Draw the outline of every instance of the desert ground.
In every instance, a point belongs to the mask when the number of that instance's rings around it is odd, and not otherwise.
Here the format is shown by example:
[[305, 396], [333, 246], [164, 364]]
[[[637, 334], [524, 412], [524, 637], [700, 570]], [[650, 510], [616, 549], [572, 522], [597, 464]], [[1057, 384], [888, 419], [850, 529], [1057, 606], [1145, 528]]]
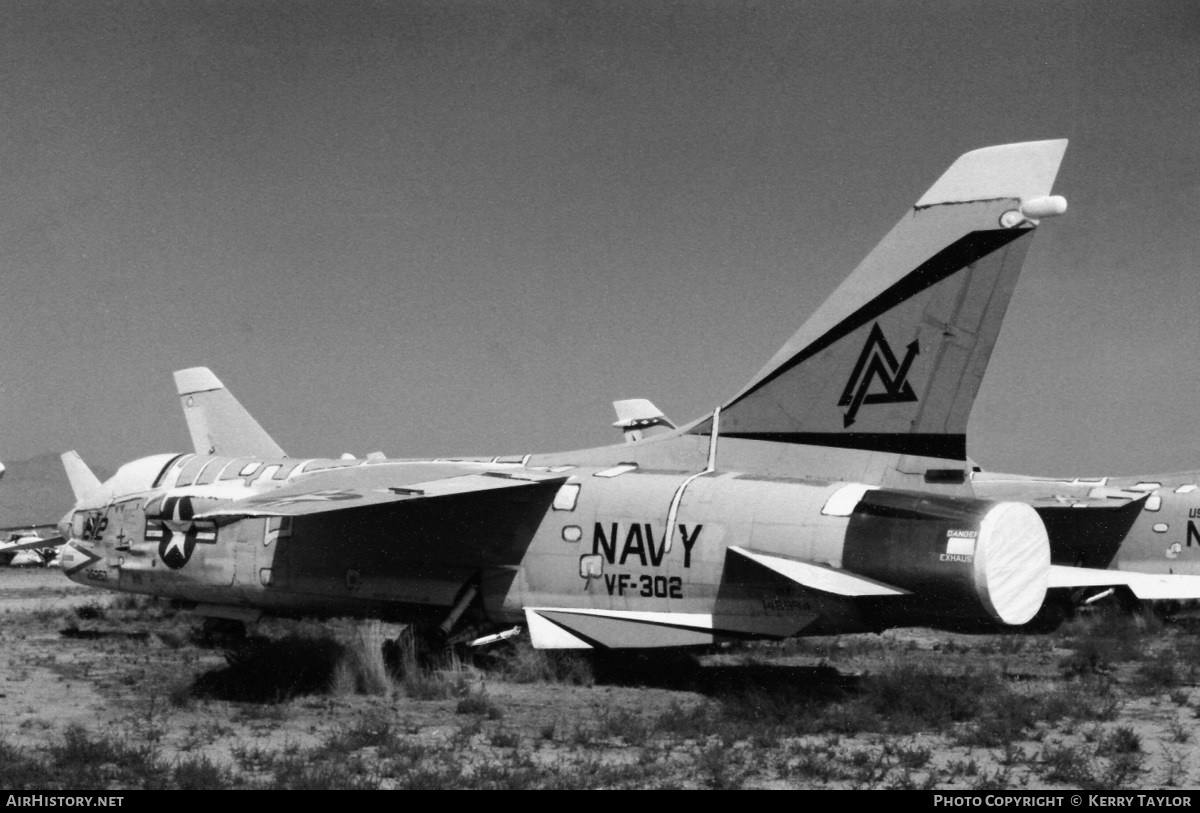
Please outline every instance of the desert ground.
[[75, 586], [55, 569], [0, 569], [0, 787], [11, 789], [265, 788], [666, 788], [1186, 789], [1200, 784], [1200, 692], [1196, 687], [1200, 627], [1183, 615], [1167, 621], [1095, 611], [1043, 636], [969, 636], [921, 630], [738, 646], [666, 658], [549, 656], [518, 640], [469, 663], [445, 660], [424, 666], [402, 657], [401, 670], [389, 669], [378, 653], [383, 639], [403, 634], [402, 628], [346, 620], [261, 622], [244, 645], [226, 650], [195, 643], [196, 618], [166, 603]]

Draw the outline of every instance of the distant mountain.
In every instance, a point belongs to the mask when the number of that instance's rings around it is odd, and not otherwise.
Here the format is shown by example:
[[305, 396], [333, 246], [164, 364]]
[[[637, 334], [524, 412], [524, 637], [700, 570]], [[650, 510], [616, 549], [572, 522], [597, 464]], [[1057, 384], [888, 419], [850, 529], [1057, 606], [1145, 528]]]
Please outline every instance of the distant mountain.
[[[52, 452], [25, 460], [17, 461], [4, 460], [5, 471], [0, 483], [0, 527], [52, 524], [58, 522], [74, 503], [74, 498], [59, 456]], [[102, 481], [111, 476], [110, 472], [95, 469], [95, 473]]]

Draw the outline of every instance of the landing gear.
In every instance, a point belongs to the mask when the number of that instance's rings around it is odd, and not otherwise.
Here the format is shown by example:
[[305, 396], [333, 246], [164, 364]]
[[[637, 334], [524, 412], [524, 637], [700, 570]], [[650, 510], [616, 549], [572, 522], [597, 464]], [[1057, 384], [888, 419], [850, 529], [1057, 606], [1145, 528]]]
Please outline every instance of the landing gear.
[[496, 654], [507, 650], [511, 645], [503, 643], [520, 633], [522, 627], [501, 628], [490, 622], [477, 602], [478, 592], [474, 586], [467, 586], [443, 621], [435, 625], [430, 623], [405, 627], [396, 637], [386, 640], [382, 645], [385, 664], [396, 674], [409, 674], [413, 669], [458, 671], [463, 665], [476, 666], [495, 658]]
[[452, 668], [461, 662], [460, 653], [454, 645], [450, 644], [439, 628], [410, 626], [403, 629], [396, 637], [385, 640], [382, 646], [383, 659], [388, 670], [399, 676], [414, 675], [423, 670], [438, 670]]

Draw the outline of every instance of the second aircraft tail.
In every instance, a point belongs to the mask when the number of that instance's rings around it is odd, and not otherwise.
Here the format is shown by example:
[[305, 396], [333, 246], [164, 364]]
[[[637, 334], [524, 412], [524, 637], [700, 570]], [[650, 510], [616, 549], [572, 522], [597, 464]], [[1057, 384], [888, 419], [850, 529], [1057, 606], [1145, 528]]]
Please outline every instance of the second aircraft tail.
[[196, 454], [238, 457], [282, 458], [287, 456], [282, 449], [208, 368], [199, 367], [176, 371], [174, 377]]
[[[1038, 219], [1065, 212], [1066, 200], [1048, 195], [1068, 142], [1053, 140], [990, 147], [963, 154], [942, 176], [761, 371], [713, 417], [690, 429], [694, 434], [712, 434], [715, 419], [719, 438], [864, 450], [965, 462], [967, 421]], [[738, 458], [749, 459], [756, 455], [742, 445]]]

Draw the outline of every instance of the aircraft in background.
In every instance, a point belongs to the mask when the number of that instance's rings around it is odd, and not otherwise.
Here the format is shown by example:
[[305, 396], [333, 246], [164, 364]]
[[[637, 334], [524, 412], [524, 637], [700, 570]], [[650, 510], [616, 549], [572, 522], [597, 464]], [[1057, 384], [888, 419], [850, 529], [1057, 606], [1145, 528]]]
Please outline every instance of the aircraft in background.
[[1019, 627], [1034, 618], [1062, 568], [1052, 567], [1046, 526], [1029, 504], [976, 499], [965, 454], [967, 420], [1033, 233], [1041, 219], [1065, 212], [1066, 201], [1049, 193], [1067, 142], [1043, 141], [986, 148], [962, 155], [744, 389], [698, 420], [627, 444], [555, 453], [424, 460], [290, 459], [206, 368], [194, 368], [175, 375], [196, 452], [137, 459], [100, 484], [71, 452], [63, 457], [78, 501], [64, 523], [63, 569], [73, 580], [110, 589], [172, 597], [207, 618], [242, 625], [266, 614], [369, 617], [410, 623], [432, 644], [484, 641], [524, 624], [536, 648], [637, 648], [704, 645], [726, 640], [871, 631], [907, 626], [977, 631]]
[[0, 529], [0, 533], [7, 534], [7, 540], [0, 542], [0, 566], [17, 567], [37, 566], [41, 567], [57, 565], [60, 549], [65, 540], [58, 534], [56, 525], [34, 525]]
[[[986, 499], [1013, 499], [1057, 506], [1059, 514], [1090, 514], [1074, 510], [1101, 504], [1136, 506], [1127, 522], [1114, 523], [1104, 529], [1101, 538], [1108, 541], [1118, 531], [1119, 541], [1115, 544], [1090, 545], [1081, 540], [1070, 548], [1071, 563], [1096, 566], [1094, 558], [1107, 558], [1111, 568], [1125, 575], [1118, 577], [1134, 598], [1141, 600], [1188, 600], [1196, 597], [1175, 588], [1183, 582], [1173, 576], [1200, 577], [1200, 471], [1131, 477], [1067, 478], [1038, 477], [997, 473], [977, 469], [971, 476], [977, 494]], [[1103, 588], [1111, 585], [1111, 580], [1094, 583], [1095, 573], [1075, 572], [1074, 586]]]
[[626, 443], [634, 443], [644, 439], [668, 433], [677, 427], [653, 403], [645, 399], [626, 399], [612, 402], [618, 420], [612, 425], [621, 429]]

